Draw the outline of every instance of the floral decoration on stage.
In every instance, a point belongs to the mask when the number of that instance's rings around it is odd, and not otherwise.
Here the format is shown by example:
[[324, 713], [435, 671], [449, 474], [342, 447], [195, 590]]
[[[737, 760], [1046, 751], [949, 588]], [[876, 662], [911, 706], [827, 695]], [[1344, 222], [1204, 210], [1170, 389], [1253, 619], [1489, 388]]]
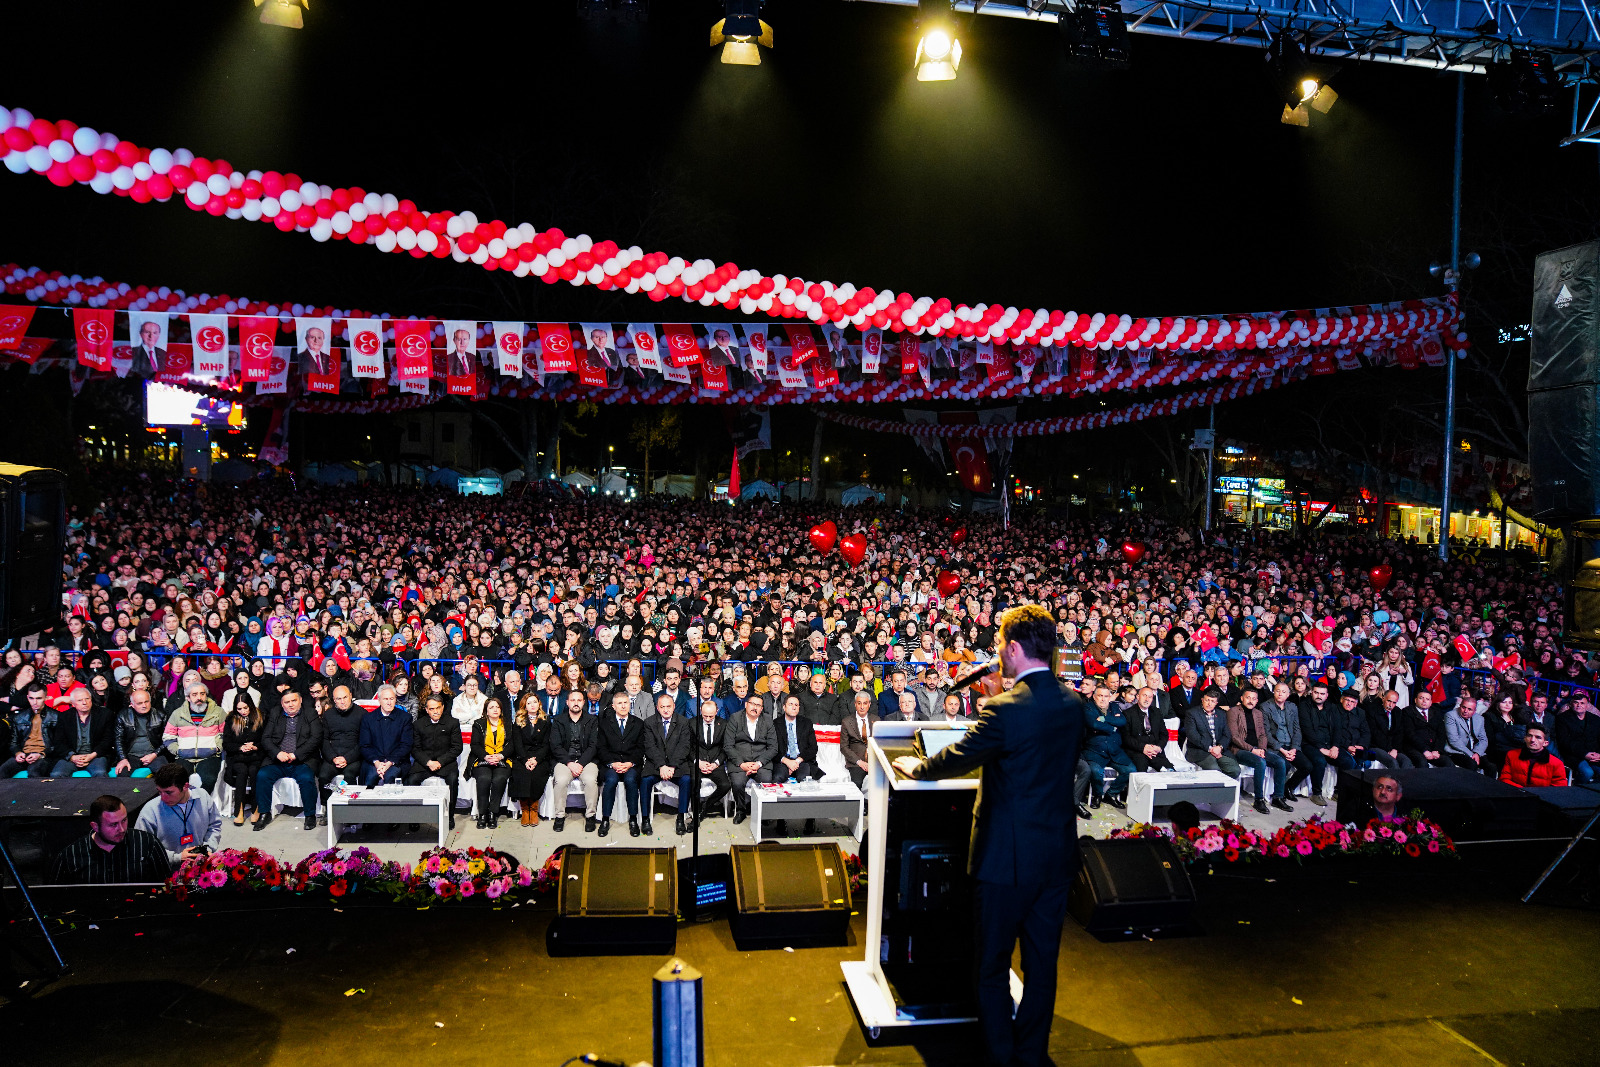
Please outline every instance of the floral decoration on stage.
[[165, 889], [180, 901], [192, 893], [270, 891], [286, 891], [300, 895], [325, 892], [335, 900], [359, 893], [382, 894], [396, 901], [423, 904], [473, 899], [498, 900], [518, 890], [528, 890], [527, 896], [540, 896], [553, 889], [559, 876], [559, 853], [551, 859], [556, 865], [552, 876], [550, 862], [537, 874], [510, 855], [492, 848], [432, 849], [422, 854], [414, 865], [382, 859], [363, 845], [345, 855], [338, 847], [320, 850], [291, 865], [260, 849], [226, 849], [183, 862], [167, 881]]
[[1457, 855], [1453, 840], [1418, 808], [1403, 818], [1370, 820], [1364, 827], [1315, 817], [1295, 822], [1270, 833], [1251, 829], [1231, 819], [1178, 832], [1156, 824], [1140, 823], [1110, 832], [1107, 839], [1169, 838], [1186, 863], [1221, 860], [1230, 863], [1275, 859], [1303, 860], [1318, 856], [1384, 856], [1418, 858], [1424, 856]]

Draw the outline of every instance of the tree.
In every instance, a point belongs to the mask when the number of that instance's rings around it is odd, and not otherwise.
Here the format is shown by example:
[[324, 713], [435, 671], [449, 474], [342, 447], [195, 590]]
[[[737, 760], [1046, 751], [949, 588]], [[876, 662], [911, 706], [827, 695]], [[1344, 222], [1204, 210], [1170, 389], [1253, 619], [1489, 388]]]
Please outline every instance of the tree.
[[650, 491], [650, 457], [652, 449], [672, 449], [677, 447], [681, 438], [681, 420], [676, 407], [654, 405], [643, 407], [629, 434], [629, 440], [644, 452], [644, 490], [647, 495]]

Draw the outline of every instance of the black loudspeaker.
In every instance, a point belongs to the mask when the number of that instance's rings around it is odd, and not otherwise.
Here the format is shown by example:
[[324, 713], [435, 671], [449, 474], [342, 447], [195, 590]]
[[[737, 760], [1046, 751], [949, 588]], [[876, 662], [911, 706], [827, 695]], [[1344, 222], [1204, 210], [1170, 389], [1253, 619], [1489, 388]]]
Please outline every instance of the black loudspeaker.
[[0, 463], [0, 641], [33, 635], [57, 626], [62, 616], [62, 556], [65, 539], [65, 477], [59, 470]]
[[564, 849], [561, 878], [557, 893], [557, 914], [547, 930], [546, 943], [550, 956], [668, 954], [675, 952], [677, 916], [677, 860], [673, 848], [591, 850], [571, 847]]
[[1591, 242], [1541, 254], [1535, 263], [1528, 386], [1529, 422], [1529, 454], [1535, 517], [1556, 525], [1600, 515], [1600, 242]]
[[1161, 935], [1172, 936], [1198, 932], [1193, 917], [1195, 893], [1187, 872], [1169, 839], [1131, 839], [1127, 840], [1081, 840], [1082, 864], [1069, 894], [1068, 911], [1091, 934], [1102, 940], [1118, 940]]
[[844, 857], [837, 843], [823, 843], [736, 845], [731, 848], [735, 907], [730, 917], [730, 928], [736, 945], [742, 950], [847, 944], [852, 899]]

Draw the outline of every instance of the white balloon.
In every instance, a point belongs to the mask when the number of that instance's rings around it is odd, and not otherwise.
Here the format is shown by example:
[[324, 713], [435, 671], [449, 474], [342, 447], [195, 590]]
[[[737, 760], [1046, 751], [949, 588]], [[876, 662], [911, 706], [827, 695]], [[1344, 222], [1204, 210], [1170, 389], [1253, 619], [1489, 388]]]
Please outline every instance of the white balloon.
[[29, 167], [34, 171], [40, 173], [47, 171], [53, 162], [47, 148], [36, 144], [27, 150], [25, 156]]
[[131, 168], [135, 179], [139, 181], [146, 181], [155, 173], [150, 163], [144, 161], [140, 161]]
[[64, 139], [57, 139], [50, 142], [48, 152], [52, 160], [64, 163], [70, 161], [77, 154], [71, 142]]
[[94, 191], [103, 195], [112, 192], [115, 187], [111, 174], [100, 171], [87, 183]]
[[282, 208], [279, 201], [273, 197], [269, 196], [262, 199], [260, 210], [263, 217], [270, 219], [275, 218], [279, 213]]
[[87, 127], [81, 127], [72, 135], [72, 144], [78, 154], [91, 155], [100, 148], [100, 137], [97, 131]]
[[240, 209], [241, 217], [249, 221], [257, 221], [261, 218], [263, 213], [262, 202], [259, 200], [247, 200], [243, 207]]
[[354, 222], [362, 222], [369, 216], [369, 210], [364, 202], [359, 201], [352, 204], [348, 210], [349, 218]]
[[214, 173], [206, 180], [205, 185], [208, 191], [213, 195], [223, 196], [230, 191], [231, 186], [228, 178], [222, 174]]
[[396, 242], [399, 248], [403, 250], [409, 251], [416, 247], [416, 234], [408, 226], [400, 230], [396, 237]]
[[463, 231], [474, 229], [478, 224], [478, 220], [476, 216], [471, 210], [460, 212], [455, 218], [460, 221], [463, 227]]
[[135, 175], [133, 169], [125, 166], [119, 166], [112, 171], [110, 175], [115, 188], [123, 190], [130, 190], [135, 183]]
[[593, 266], [585, 275], [590, 284], [597, 284], [605, 278], [605, 274], [602, 268], [598, 266]]
[[502, 258], [506, 255], [507, 249], [506, 243], [501, 238], [494, 238], [487, 242], [488, 253], [489, 257], [497, 260]]
[[381, 195], [374, 192], [366, 194], [362, 201], [363, 206], [368, 213], [382, 212], [383, 208], [383, 199]]
[[278, 197], [281, 207], [292, 213], [298, 210], [302, 205], [302, 200], [300, 194], [295, 190], [291, 189], [287, 189]]
[[380, 199], [381, 212], [386, 215], [398, 210], [398, 199], [392, 194], [383, 194]]
[[0, 134], [11, 128], [15, 124], [11, 112], [4, 107], [0, 107]]
[[11, 113], [12, 125], [25, 128], [29, 126], [33, 122], [35, 117], [31, 112], [24, 108], [15, 108]]
[[416, 234], [416, 246], [425, 252], [432, 253], [437, 249], [439, 239], [437, 234], [430, 230], [424, 230]]
[[24, 174], [29, 171], [29, 167], [26, 153], [15, 151], [11, 151], [4, 156], [3, 162], [8, 171], [14, 174]]
[[567, 257], [562, 249], [551, 249], [546, 255], [547, 264], [552, 268], [559, 268], [567, 262]]
[[151, 150], [148, 162], [154, 173], [165, 174], [171, 169], [174, 161], [172, 153], [164, 148], [157, 148]]
[[332, 232], [331, 219], [319, 218], [310, 229], [310, 234], [315, 241], [325, 242], [331, 238]]
[[301, 187], [299, 191], [303, 204], [313, 205], [319, 201], [322, 197], [322, 193], [320, 188], [316, 183], [306, 182]]
[[330, 220], [332, 231], [342, 235], [347, 234], [353, 229], [353, 223], [350, 213], [340, 211], [334, 213]]
[[533, 274], [542, 275], [548, 272], [551, 267], [550, 262], [542, 255], [536, 255], [530, 265], [530, 269]]
[[188, 186], [183, 195], [192, 204], [198, 207], [207, 203], [210, 195], [204, 183], [194, 182]]
[[190, 150], [183, 148], [172, 151], [172, 157], [174, 164], [178, 164], [187, 166], [193, 162], [194, 156]]
[[392, 232], [386, 230], [376, 235], [375, 243], [379, 250], [385, 252], [392, 252], [397, 245], [397, 236]]

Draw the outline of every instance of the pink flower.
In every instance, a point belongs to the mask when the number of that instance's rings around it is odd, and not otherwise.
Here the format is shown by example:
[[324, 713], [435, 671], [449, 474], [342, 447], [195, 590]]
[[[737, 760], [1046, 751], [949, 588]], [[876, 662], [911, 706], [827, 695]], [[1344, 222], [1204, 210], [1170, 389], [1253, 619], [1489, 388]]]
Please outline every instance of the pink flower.
[[1296, 851], [1303, 856], [1310, 855], [1313, 851], [1313, 845], [1308, 841], [1302, 840], [1296, 847]]
[[523, 866], [519, 866], [516, 874], [517, 884], [522, 887], [526, 887], [532, 884], [533, 878], [533, 873], [530, 868]]
[[1276, 849], [1276, 854], [1281, 858], [1287, 858], [1290, 854], [1290, 849], [1285, 845], [1279, 845]]
[[1240, 847], [1240, 841], [1237, 835], [1230, 833], [1226, 839], [1226, 843], [1227, 847], [1236, 849]]
[[1376, 841], [1377, 837], [1376, 832], [1369, 828], [1362, 832], [1362, 839], [1366, 842], [1370, 843]]
[[469, 879], [460, 884], [460, 894], [463, 898], [472, 896], [476, 891], [474, 887], [474, 883]]
[[314, 859], [310, 864], [308, 873], [310, 877], [314, 878], [320, 875], [323, 870], [323, 865]]
[[1398, 844], [1403, 844], [1407, 841], [1407, 836], [1404, 831], [1396, 830], [1393, 835], [1394, 841]]
[[505, 891], [505, 887], [500, 879], [494, 879], [489, 882], [486, 888], [486, 896], [490, 899], [498, 899]]
[[1439, 850], [1439, 846], [1438, 841], [1430, 840], [1427, 845], [1427, 850], [1431, 853], [1437, 853]]
[[425, 870], [431, 874], [436, 874], [440, 872], [440, 862], [438, 856], [429, 856], [425, 865]]
[[1386, 839], [1393, 836], [1393, 831], [1387, 826], [1381, 826], [1378, 830], [1378, 835]]
[[451, 870], [456, 874], [465, 875], [469, 873], [468, 861], [464, 858], [456, 860]]

